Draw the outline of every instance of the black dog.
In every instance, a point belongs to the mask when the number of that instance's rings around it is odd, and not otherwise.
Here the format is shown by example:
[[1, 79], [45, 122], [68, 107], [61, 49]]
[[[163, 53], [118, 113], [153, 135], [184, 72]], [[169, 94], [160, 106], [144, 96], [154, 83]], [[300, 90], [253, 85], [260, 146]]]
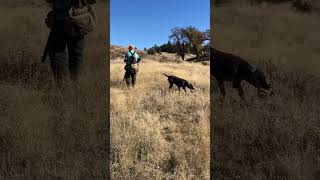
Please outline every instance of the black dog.
[[245, 80], [257, 88], [258, 92], [258, 96], [260, 96], [262, 91], [262, 89], [269, 90], [270, 86], [266, 81], [266, 77], [262, 71], [258, 69], [254, 66], [250, 64], [240, 57], [234, 55], [219, 51], [213, 48], [210, 48], [211, 54], [210, 52], [211, 66], [211, 73], [216, 79], [221, 92], [224, 99], [226, 92], [224, 86], [224, 81], [232, 81], [233, 87], [237, 89], [240, 97], [244, 100], [244, 94], [243, 89], [241, 85], [241, 81]]
[[186, 80], [175, 76], [171, 76], [164, 74], [164, 75], [168, 77], [168, 79], [170, 86], [169, 84], [169, 88], [170, 90], [173, 86], [173, 84], [176, 84], [180, 92], [180, 87], [182, 87], [186, 93], [186, 87], [190, 89], [194, 90], [194, 89], [193, 85]]

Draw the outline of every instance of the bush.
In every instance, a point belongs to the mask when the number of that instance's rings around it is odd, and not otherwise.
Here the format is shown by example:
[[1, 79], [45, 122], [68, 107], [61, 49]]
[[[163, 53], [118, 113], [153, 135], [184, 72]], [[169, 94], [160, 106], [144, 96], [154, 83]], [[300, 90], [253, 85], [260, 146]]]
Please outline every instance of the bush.
[[147, 54], [152, 55], [153, 55], [158, 52], [153, 48], [149, 48], [147, 51]]

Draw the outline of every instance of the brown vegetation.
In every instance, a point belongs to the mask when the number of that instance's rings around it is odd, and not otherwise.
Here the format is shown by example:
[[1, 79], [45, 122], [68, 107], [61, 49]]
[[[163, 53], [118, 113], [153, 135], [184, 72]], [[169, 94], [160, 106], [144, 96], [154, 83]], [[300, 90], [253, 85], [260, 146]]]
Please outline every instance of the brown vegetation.
[[1, 15], [0, 37], [1, 41], [0, 56], [0, 120], [1, 124], [0, 131], [0, 179], [93, 179], [106, 177], [108, 160], [107, 147], [107, 119], [105, 106], [107, 101], [107, 69], [105, 48], [106, 44], [105, 34], [107, 9], [105, 4], [99, 3], [97, 8], [99, 23], [97, 31], [89, 38], [85, 61], [85, 68], [81, 78], [80, 87], [75, 88], [71, 86], [62, 91], [57, 89], [54, 84], [48, 62], [40, 64], [42, 53], [49, 30], [45, 27], [44, 18], [49, 8], [44, 2], [35, 5], [36, 1], [25, 2], [19, 1], [11, 1], [1, 7]]
[[217, 179], [320, 179], [320, 173], [320, 125], [319, 120], [320, 116], [319, 101], [320, 87], [319, 64], [320, 51], [318, 44], [320, 28], [318, 21], [319, 16], [315, 14], [309, 15], [294, 13], [287, 4], [277, 5], [268, 5], [260, 7], [234, 3], [227, 6], [215, 8], [213, 22], [214, 47], [229, 52], [239, 55], [261, 68], [266, 72], [271, 82], [276, 95], [261, 99], [256, 96], [256, 90], [245, 82], [246, 96], [249, 102], [247, 107], [237, 96], [237, 92], [231, 89], [231, 83], [226, 87], [227, 91], [233, 95], [226, 98], [222, 107], [218, 104], [220, 96], [215, 79], [212, 80], [212, 104], [212, 121], [215, 133], [212, 139], [214, 143], [214, 157], [216, 158], [213, 168]]
[[[123, 69], [124, 65], [122, 61], [116, 61], [111, 64], [111, 155], [111, 179], [209, 179], [209, 100], [209, 66], [196, 63], [176, 63], [172, 61], [162, 62], [150, 60], [149, 57], [144, 58], [141, 64], [141, 69], [137, 77], [137, 84], [135, 89], [127, 89], [125, 83], [122, 81], [124, 73]], [[163, 73], [176, 75], [180, 77], [184, 78], [193, 83], [196, 88], [196, 92], [179, 92], [175, 86], [173, 90], [169, 90], [169, 84], [167, 78]]]

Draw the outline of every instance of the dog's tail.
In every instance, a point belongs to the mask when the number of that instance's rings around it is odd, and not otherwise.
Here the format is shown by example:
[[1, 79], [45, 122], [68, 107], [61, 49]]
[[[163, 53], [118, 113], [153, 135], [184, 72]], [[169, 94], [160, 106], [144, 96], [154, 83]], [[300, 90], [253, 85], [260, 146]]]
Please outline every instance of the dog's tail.
[[169, 77], [167, 74], [163, 73], [165, 76]]

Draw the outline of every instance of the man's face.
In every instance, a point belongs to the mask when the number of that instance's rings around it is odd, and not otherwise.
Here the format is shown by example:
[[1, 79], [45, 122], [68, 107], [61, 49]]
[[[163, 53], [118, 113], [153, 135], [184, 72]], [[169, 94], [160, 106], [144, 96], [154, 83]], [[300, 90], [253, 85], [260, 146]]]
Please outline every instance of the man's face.
[[129, 46], [129, 50], [133, 50], [133, 47], [131, 46]]

